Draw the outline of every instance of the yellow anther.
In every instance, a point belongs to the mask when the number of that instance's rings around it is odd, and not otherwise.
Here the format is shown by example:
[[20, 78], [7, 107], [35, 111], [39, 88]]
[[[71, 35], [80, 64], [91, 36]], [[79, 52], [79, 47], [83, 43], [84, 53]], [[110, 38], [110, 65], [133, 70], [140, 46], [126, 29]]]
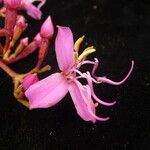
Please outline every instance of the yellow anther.
[[91, 47], [86, 48], [83, 52], [78, 58], [78, 60], [79, 62], [86, 58], [88, 55], [96, 51], [96, 50], [93, 46]]
[[84, 35], [81, 37], [75, 42], [74, 47], [74, 51], [77, 52], [79, 51], [79, 48], [85, 37]]
[[[91, 46], [89, 47], [88, 47], [82, 52], [87, 51], [88, 51], [92, 49], [96, 49], [93, 47], [95, 46]], [[96, 51], [97, 50], [95, 50], [95, 51]]]

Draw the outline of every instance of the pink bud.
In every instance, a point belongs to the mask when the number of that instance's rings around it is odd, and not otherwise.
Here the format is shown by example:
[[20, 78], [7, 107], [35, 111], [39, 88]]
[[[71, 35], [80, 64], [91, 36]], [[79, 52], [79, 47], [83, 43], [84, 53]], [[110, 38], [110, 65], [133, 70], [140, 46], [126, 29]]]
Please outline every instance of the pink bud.
[[16, 23], [15, 29], [17, 25], [23, 32], [25, 30], [28, 24], [26, 22], [25, 18], [22, 16], [20, 16]]
[[26, 21], [24, 17], [22, 16], [21, 15], [17, 21], [17, 24], [25, 24]]
[[27, 37], [23, 39], [22, 38], [21, 43], [23, 46], [27, 46], [28, 44], [28, 39], [29, 41], [28, 37]]
[[42, 40], [42, 39], [39, 33], [35, 36], [35, 38], [34, 39], [38, 45], [40, 45]]
[[39, 81], [39, 79], [37, 75], [35, 74], [30, 74], [24, 78], [22, 84], [24, 90], [26, 91], [30, 86], [38, 81]]
[[52, 21], [50, 15], [43, 24], [41, 28], [40, 35], [45, 38], [52, 38], [52, 37], [54, 33], [54, 29]]
[[19, 7], [21, 4], [21, 0], [4, 0], [4, 3], [10, 7], [15, 9]]

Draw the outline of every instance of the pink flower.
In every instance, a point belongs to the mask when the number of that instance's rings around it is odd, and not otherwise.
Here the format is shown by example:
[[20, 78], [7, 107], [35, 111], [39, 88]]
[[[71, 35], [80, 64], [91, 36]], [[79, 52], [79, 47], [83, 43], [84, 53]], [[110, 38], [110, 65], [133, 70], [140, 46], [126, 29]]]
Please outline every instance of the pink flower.
[[[83, 120], [88, 121], [96, 122], [96, 120], [103, 121], [105, 121], [109, 119], [109, 117], [101, 118], [103, 117], [98, 117], [96, 114], [96, 109], [97, 103], [99, 103], [106, 106], [111, 106], [115, 104], [115, 102], [109, 103], [105, 102], [101, 100], [95, 95], [93, 87], [93, 82], [97, 84], [101, 83], [102, 82], [106, 82], [106, 77], [105, 79], [98, 77], [95, 76], [94, 73], [98, 65], [97, 61], [91, 61], [85, 60], [88, 54], [89, 54], [95, 51], [94, 47], [89, 47], [83, 51], [83, 53], [78, 56], [78, 52], [80, 45], [83, 40], [84, 37], [79, 38], [75, 44], [74, 46], [73, 36], [71, 31], [70, 28], [66, 27], [62, 27], [58, 26], [58, 33], [56, 38], [55, 45], [57, 60], [61, 72], [53, 74], [42, 80], [37, 82], [29, 87], [25, 93], [25, 94], [29, 101], [29, 106], [31, 109], [38, 108], [47, 108], [52, 106], [56, 104], [63, 99], [68, 92], [69, 92], [71, 96], [76, 109], [78, 114]], [[94, 78], [92, 78], [89, 72], [85, 73], [80, 73], [79, 68], [84, 64], [90, 64], [94, 65], [93, 72]], [[78, 80], [79, 78], [83, 78], [87, 80], [87, 84], [86, 85], [82, 85]], [[130, 74], [133, 68], [133, 62], [130, 70], [129, 73], [125, 79], [125, 81]]]
[[[28, 14], [29, 15], [35, 19], [40, 20], [42, 15], [42, 13], [40, 9], [44, 4], [45, 4], [46, 0], [22, 0], [22, 8], [26, 9], [26, 10]], [[33, 5], [33, 2], [37, 2], [35, 1], [39, 2], [39, 5], [37, 7]]]

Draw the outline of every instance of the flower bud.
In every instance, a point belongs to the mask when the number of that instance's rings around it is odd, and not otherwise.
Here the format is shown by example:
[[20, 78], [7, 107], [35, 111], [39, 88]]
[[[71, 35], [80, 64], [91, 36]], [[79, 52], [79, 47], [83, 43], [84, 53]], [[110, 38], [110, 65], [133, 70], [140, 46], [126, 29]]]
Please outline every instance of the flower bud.
[[35, 38], [34, 39], [38, 45], [40, 45], [42, 40], [42, 39], [39, 33], [35, 36]]
[[39, 81], [39, 79], [37, 75], [35, 74], [30, 74], [24, 78], [22, 84], [24, 90], [26, 91], [30, 86], [38, 81]]
[[[17, 26], [22, 29], [23, 32], [27, 26], [27, 24], [25, 18], [22, 16], [20, 16], [16, 23], [16, 26]], [[16, 28], [17, 27], [15, 27], [15, 28]]]
[[27, 37], [23, 39], [22, 38], [21, 43], [23, 46], [27, 46], [28, 44], [28, 39], [29, 41], [28, 37]]
[[52, 21], [50, 15], [43, 24], [41, 28], [41, 29], [40, 33], [41, 37], [48, 38], [52, 38], [52, 37], [54, 33], [54, 29]]

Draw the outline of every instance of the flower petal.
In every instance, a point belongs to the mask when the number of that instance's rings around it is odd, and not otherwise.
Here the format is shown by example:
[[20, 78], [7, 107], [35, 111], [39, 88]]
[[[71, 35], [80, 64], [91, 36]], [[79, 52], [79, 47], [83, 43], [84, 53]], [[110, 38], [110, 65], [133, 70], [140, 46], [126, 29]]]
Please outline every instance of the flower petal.
[[42, 15], [42, 14], [41, 10], [33, 5], [25, 5], [25, 9], [26, 9], [28, 15], [35, 19], [40, 20]]
[[[83, 92], [83, 89], [82, 84], [80, 88], [78, 87], [76, 83], [72, 82], [69, 87], [69, 91], [73, 101], [78, 114], [82, 119], [86, 121], [90, 121], [94, 122], [97, 120], [93, 117], [92, 117], [87, 108], [87, 105], [84, 100], [81, 94], [81, 89]], [[95, 103], [91, 104], [94, 105], [94, 104]]]
[[29, 100], [29, 105], [31, 109], [36, 108], [47, 108], [52, 106], [59, 102], [67, 93], [68, 91], [68, 84], [66, 80], [64, 78], [60, 73], [56, 73], [36, 83], [29, 87], [29, 88], [25, 93], [26, 96]]
[[88, 121], [92, 121], [94, 123], [97, 121], [95, 120], [105, 121], [109, 119], [108, 117], [106, 118], [101, 118], [96, 116], [95, 113], [96, 113], [95, 110], [95, 105], [92, 100], [91, 97], [91, 91], [89, 86], [88, 85], [86, 86], [81, 85], [81, 83], [76, 80], [76, 81], [71, 83], [69, 87], [69, 91], [75, 106], [78, 114], [83, 120]]
[[57, 36], [55, 42], [55, 48], [57, 60], [59, 67], [61, 71], [66, 71], [70, 69], [74, 64], [73, 51], [73, 47], [74, 45], [72, 31], [71, 32], [70, 28], [66, 27], [62, 27], [58, 26], [58, 31]]
[[[46, 0], [22, 0], [22, 8], [27, 10], [28, 15], [29, 15], [35, 19], [36, 19], [40, 20], [42, 15], [42, 13], [40, 9], [44, 4], [45, 4]], [[35, 3], [36, 1], [39, 2], [38, 6], [37, 7], [33, 5], [34, 1]]]
[[22, 4], [23, 3], [30, 5], [35, 2], [39, 2], [38, 6], [36, 7], [41, 8], [46, 2], [46, 0], [22, 0]]

